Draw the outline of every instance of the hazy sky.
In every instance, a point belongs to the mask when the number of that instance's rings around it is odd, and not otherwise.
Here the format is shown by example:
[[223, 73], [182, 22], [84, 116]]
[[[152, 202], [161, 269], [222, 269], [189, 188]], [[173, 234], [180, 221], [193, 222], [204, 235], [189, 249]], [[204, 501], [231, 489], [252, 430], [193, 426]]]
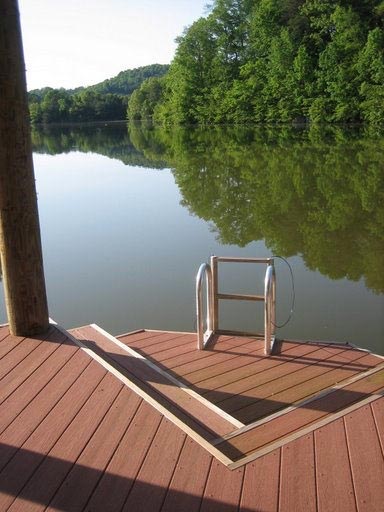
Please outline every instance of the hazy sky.
[[174, 39], [182, 33], [183, 29], [205, 13], [206, 0], [19, 0], [25, 57], [27, 72], [27, 84], [29, 90], [46, 86], [72, 88], [82, 85], [90, 85], [111, 77], [124, 70], [155, 63], [171, 63], [176, 46]]

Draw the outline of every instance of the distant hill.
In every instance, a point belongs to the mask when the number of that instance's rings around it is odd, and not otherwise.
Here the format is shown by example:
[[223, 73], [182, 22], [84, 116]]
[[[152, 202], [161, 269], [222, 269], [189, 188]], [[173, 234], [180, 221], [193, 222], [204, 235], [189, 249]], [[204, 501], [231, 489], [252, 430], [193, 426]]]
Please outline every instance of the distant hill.
[[150, 65], [120, 72], [117, 76], [111, 78], [92, 86], [88, 87], [90, 89], [101, 94], [112, 94], [129, 95], [144, 82], [147, 78], [154, 77], [160, 77], [166, 74], [169, 68], [169, 65], [155, 64]]
[[82, 122], [125, 119], [128, 100], [131, 94], [148, 78], [160, 78], [168, 72], [169, 65], [154, 64], [120, 72], [117, 76], [88, 87], [81, 87], [74, 89], [55, 89], [48, 87], [32, 90], [28, 92], [30, 116], [32, 124], [39, 124]]
[[[129, 95], [137, 88], [148, 78], [153, 77], [160, 77], [168, 73], [169, 65], [161, 64], [152, 64], [149, 65], [123, 71], [122, 71], [116, 76], [105, 80], [99, 83], [86, 87], [80, 87], [73, 89], [60, 88], [71, 94], [75, 94], [84, 90], [90, 90], [102, 94], [110, 94]], [[41, 98], [49, 91], [53, 89], [50, 87], [45, 87], [43, 88], [30, 90], [28, 95], [32, 95]]]

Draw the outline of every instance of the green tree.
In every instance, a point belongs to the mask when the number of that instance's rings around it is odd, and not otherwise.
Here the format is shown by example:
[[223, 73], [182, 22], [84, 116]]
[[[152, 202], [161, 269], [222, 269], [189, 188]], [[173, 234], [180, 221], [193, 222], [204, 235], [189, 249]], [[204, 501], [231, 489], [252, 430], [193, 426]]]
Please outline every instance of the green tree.
[[359, 74], [360, 88], [360, 95], [361, 101], [360, 106], [363, 119], [370, 122], [379, 123], [383, 121], [384, 117], [384, 30], [378, 27], [369, 32], [366, 44], [360, 52], [356, 67]]
[[164, 78], [151, 77], [143, 82], [140, 87], [135, 90], [130, 97], [128, 104], [127, 117], [130, 120], [153, 119], [155, 107], [162, 101], [164, 94]]
[[165, 105], [159, 115], [166, 110], [168, 119], [178, 122], [190, 123], [208, 121], [210, 112], [209, 106], [213, 72], [216, 43], [212, 29], [212, 25], [209, 19], [199, 18], [178, 40], [178, 47], [168, 75], [165, 91]]
[[317, 82], [318, 94], [318, 100], [310, 109], [310, 114], [313, 120], [344, 121], [353, 121], [359, 119], [358, 102], [358, 83], [356, 79], [356, 64], [359, 52], [363, 44], [363, 33], [358, 16], [351, 8], [345, 8], [337, 6], [330, 17], [332, 31], [329, 42], [319, 57], [319, 66]]

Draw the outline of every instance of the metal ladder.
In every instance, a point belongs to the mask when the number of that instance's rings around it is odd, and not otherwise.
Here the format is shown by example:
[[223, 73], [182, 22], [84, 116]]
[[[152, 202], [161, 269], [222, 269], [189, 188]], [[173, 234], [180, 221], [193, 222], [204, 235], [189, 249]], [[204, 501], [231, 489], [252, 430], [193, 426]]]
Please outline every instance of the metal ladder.
[[[225, 257], [211, 256], [210, 260], [210, 264], [204, 263], [200, 266], [196, 278], [196, 303], [197, 325], [197, 346], [200, 351], [205, 348], [215, 334], [229, 333], [219, 329], [219, 300], [264, 301], [264, 351], [266, 355], [271, 354], [275, 340], [276, 278], [273, 258], [253, 258]], [[229, 263], [255, 263], [267, 265], [264, 283], [264, 295], [225, 294], [219, 293], [218, 286], [218, 271], [219, 263]], [[206, 284], [206, 328], [204, 332], [203, 306], [203, 296], [202, 287], [204, 276]], [[230, 331], [234, 334], [244, 334], [237, 331]], [[246, 333], [250, 335], [261, 335], [256, 333]]]

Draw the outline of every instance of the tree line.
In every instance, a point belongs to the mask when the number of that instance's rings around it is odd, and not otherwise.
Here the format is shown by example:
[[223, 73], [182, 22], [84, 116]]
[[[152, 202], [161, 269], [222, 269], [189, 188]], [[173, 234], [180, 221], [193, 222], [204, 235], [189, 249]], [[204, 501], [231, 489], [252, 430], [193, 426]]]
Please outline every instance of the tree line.
[[142, 82], [151, 77], [158, 77], [164, 75], [170, 66], [155, 64], [121, 72], [117, 76], [90, 87], [81, 87], [73, 90], [46, 88], [35, 90], [29, 92], [29, 106], [31, 122], [35, 124], [41, 123], [45, 124], [54, 123], [125, 120], [128, 100], [133, 91], [140, 86]]
[[175, 57], [166, 76], [146, 80], [132, 94], [128, 103], [128, 119], [150, 118], [163, 124], [260, 123], [268, 123], [300, 121], [344, 123], [357, 122], [381, 123], [384, 119], [384, 0], [213, 0], [209, 14], [197, 20], [179, 37]]

